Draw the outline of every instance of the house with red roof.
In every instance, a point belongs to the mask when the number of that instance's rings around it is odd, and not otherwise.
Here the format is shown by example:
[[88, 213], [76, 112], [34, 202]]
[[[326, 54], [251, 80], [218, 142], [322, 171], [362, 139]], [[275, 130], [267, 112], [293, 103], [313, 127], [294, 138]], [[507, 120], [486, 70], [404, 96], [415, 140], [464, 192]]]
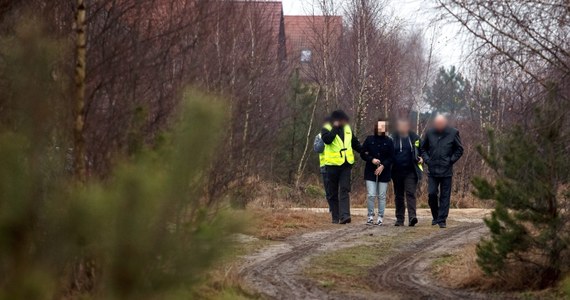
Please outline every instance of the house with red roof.
[[[227, 5], [233, 16], [239, 19], [235, 26], [239, 26], [247, 30], [248, 26], [255, 30], [257, 36], [269, 37], [274, 40], [273, 44], [270, 48], [279, 62], [285, 62], [294, 67], [308, 72], [312, 64], [318, 61], [324, 53], [335, 47], [339, 48], [342, 36], [343, 24], [342, 16], [304, 16], [284, 15], [282, 2], [273, 0], [236, 0], [221, 3], [220, 5]], [[179, 24], [172, 24], [172, 15], [180, 11], [186, 11], [197, 3], [193, 1], [160, 1], [146, 7], [141, 7], [137, 10], [132, 10], [126, 18], [130, 22], [145, 22], [143, 28], [149, 28], [149, 34], [152, 34], [152, 28], [175, 27]], [[135, 12], [145, 11], [146, 18], [140, 19]], [[123, 0], [120, 5], [130, 4], [133, 0]], [[251, 25], [247, 22], [256, 22]]]
[[245, 9], [239, 13], [247, 17], [247, 14], [260, 14], [275, 40], [275, 46], [277, 58], [281, 61], [286, 61], [295, 68], [300, 68], [306, 75], [312, 64], [319, 60], [321, 55], [327, 51], [336, 47], [338, 49], [341, 41], [343, 28], [343, 21], [342, 16], [294, 16], [284, 15], [283, 10], [283, 6], [281, 1], [260, 1], [236, 1]]
[[303, 64], [309, 64], [316, 59], [322, 53], [324, 45], [328, 45], [331, 47], [336, 47], [340, 46], [340, 40], [342, 36], [342, 16], [285, 16], [285, 32], [287, 47], [287, 57], [292, 62], [297, 62]]

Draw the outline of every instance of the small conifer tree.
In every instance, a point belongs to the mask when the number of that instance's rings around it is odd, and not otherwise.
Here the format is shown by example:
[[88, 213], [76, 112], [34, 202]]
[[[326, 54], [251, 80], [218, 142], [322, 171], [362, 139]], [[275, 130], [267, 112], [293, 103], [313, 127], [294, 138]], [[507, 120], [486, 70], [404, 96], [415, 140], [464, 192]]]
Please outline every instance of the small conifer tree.
[[492, 180], [485, 178], [474, 178], [474, 184], [478, 198], [495, 200], [495, 211], [484, 221], [490, 230], [490, 237], [482, 240], [477, 247], [478, 263], [487, 274], [503, 276], [513, 271], [513, 266], [525, 268], [529, 284], [539, 288], [553, 285], [569, 267], [570, 218], [569, 209], [570, 188], [568, 181], [570, 174], [570, 161], [568, 148], [570, 140], [567, 115], [568, 107], [566, 101], [557, 95], [556, 88], [552, 87], [545, 102], [537, 108], [532, 120], [527, 127], [519, 126], [509, 129], [497, 138], [490, 132], [490, 146], [488, 150], [479, 149], [487, 164], [496, 173]]

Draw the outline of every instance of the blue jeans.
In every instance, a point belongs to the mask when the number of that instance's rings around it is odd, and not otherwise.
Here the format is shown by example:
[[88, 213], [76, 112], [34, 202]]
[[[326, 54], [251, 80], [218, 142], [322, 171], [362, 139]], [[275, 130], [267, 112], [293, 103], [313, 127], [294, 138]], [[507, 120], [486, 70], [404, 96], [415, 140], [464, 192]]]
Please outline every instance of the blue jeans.
[[368, 216], [374, 216], [375, 199], [378, 198], [378, 216], [383, 217], [385, 209], [386, 203], [386, 196], [388, 184], [387, 182], [378, 182], [366, 180], [367, 198]]

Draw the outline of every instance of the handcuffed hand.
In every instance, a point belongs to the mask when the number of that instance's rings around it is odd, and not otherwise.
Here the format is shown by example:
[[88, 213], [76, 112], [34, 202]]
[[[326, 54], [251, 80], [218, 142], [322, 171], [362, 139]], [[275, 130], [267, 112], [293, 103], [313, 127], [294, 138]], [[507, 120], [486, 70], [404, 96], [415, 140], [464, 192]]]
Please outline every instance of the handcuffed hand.
[[380, 160], [374, 158], [373, 160], [372, 158], [372, 163], [375, 165], [380, 165], [381, 164]]
[[383, 172], [384, 168], [383, 164], [382, 166], [381, 164], [375, 171], [375, 175], [378, 176]]

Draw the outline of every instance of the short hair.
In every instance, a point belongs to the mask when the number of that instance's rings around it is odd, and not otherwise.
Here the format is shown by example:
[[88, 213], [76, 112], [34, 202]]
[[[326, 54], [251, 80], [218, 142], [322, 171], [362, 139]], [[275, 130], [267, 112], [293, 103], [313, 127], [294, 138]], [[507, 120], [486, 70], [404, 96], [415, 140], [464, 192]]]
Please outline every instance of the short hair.
[[401, 117], [398, 117], [394, 120], [397, 122], [404, 122], [411, 123], [411, 120], [407, 117], [399, 116]]
[[446, 120], [450, 119], [449, 118], [449, 115], [446, 113], [437, 113], [434, 118], [434, 120], [439, 119], [437, 118], [442, 118]]

